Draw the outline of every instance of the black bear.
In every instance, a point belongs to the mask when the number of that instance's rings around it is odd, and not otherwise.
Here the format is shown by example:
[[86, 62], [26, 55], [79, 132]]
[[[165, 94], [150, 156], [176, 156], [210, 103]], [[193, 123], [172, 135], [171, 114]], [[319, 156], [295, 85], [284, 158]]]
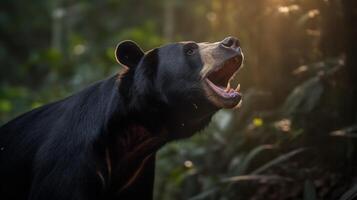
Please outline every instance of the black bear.
[[243, 58], [239, 41], [233, 37], [227, 37], [223, 41], [212, 43], [179, 42], [166, 45], [144, 53], [138, 45], [131, 41], [121, 42], [117, 47], [115, 54], [118, 62], [126, 67], [126, 71], [96, 83], [73, 95], [64, 99], [38, 108], [24, 114], [9, 122], [0, 128], [0, 200], [76, 200], [115, 199], [119, 200], [152, 199], [156, 151], [166, 143], [173, 140], [188, 137], [201, 130], [209, 123], [213, 114], [221, 108], [233, 108], [240, 105], [241, 99], [239, 86], [235, 89], [230, 88], [230, 81], [241, 65]]

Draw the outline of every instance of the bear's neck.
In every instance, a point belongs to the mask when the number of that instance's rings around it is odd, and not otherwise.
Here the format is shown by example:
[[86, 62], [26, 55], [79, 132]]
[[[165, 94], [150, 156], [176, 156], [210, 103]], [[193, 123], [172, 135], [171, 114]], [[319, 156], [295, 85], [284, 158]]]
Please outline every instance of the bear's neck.
[[143, 126], [135, 124], [130, 124], [124, 131], [124, 129], [109, 141], [107, 145], [107, 150], [110, 161], [110, 168], [112, 169], [111, 176], [110, 174], [112, 180], [111, 184], [113, 188], [120, 189], [124, 189], [132, 183], [137, 177], [141, 172], [141, 166], [145, 165], [145, 161], [149, 159], [150, 157], [154, 157], [157, 150], [164, 145], [167, 141], [165, 140], [164, 131], [162, 133], [153, 135], [153, 134], [149, 132]]
[[121, 80], [116, 77], [113, 79], [109, 80], [112, 85], [112, 94], [107, 100], [107, 109], [106, 107], [107, 118], [104, 125], [104, 133], [100, 139], [101, 151], [105, 157], [103, 170], [108, 172], [108, 177], [111, 181], [110, 185], [115, 188], [124, 188], [135, 179], [136, 174], [140, 172], [140, 166], [142, 166], [148, 158], [155, 156], [156, 151], [168, 141], [167, 132], [162, 123], [160, 125], [160, 117], [142, 105], [138, 105], [138, 107], [133, 107], [132, 103], [128, 97], [120, 91]]

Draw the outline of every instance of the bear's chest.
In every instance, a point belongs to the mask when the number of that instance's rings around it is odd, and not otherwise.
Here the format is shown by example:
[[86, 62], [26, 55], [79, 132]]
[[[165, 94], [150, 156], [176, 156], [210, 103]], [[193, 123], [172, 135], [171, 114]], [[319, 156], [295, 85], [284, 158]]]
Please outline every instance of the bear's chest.
[[[140, 126], [132, 126], [127, 131], [122, 133], [105, 148], [105, 153], [104, 165], [102, 161], [102, 171], [97, 170], [97, 175], [101, 180], [104, 187], [114, 193], [119, 194], [141, 181], [148, 181], [142, 178], [144, 176], [152, 177], [153, 180], [154, 173], [153, 169], [146, 169], [152, 166], [155, 159], [155, 153], [165, 143], [165, 139], [160, 134], [156, 136], [150, 133], [144, 128]], [[149, 172], [153, 174], [144, 174]]]

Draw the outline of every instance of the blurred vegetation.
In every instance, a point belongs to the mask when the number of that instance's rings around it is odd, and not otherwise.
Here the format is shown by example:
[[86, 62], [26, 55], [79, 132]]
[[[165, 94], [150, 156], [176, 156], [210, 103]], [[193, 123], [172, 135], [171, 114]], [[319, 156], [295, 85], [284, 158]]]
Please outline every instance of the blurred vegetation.
[[245, 65], [237, 79], [243, 86], [244, 99], [242, 109], [235, 111], [221, 111], [215, 117], [212, 124], [203, 132], [188, 140], [171, 143], [159, 152], [157, 166], [155, 200], [175, 199], [206, 200], [253, 199], [295, 199], [312, 200], [316, 199], [351, 200], [357, 198], [357, 158], [356, 154], [357, 124], [357, 87], [357, 0], [198, 0], [159, 0], [155, 1], [141, 0], [57, 0], [49, 1], [1, 0], [0, 5], [0, 124], [23, 112], [69, 95], [90, 83], [122, 70], [120, 66], [116, 64], [113, 53], [116, 44], [123, 39], [134, 39], [146, 50], [170, 42], [183, 40], [218, 41], [231, 34], [240, 38], [246, 57]]

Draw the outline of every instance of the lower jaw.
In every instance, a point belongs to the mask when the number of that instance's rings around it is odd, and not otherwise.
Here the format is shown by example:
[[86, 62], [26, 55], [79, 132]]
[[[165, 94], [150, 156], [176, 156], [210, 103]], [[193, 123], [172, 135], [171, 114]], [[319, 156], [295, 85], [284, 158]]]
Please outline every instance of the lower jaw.
[[239, 103], [240, 102], [240, 98], [239, 100], [233, 100], [235, 101], [231, 100], [227, 102], [222, 103], [222, 105], [223, 103], [222, 108], [229, 109], [235, 108]]
[[213, 90], [209, 85], [205, 84], [204, 83], [204, 88], [207, 97], [210, 102], [219, 109], [224, 108], [228, 109], [233, 108], [237, 106], [241, 100], [241, 96], [237, 96], [233, 98], [227, 98], [223, 97]]
[[241, 100], [241, 97], [238, 93], [236, 96], [227, 98], [228, 97], [224, 97], [219, 94], [216, 93], [216, 97], [220, 103], [221, 107], [224, 108], [233, 108], [237, 106]]

